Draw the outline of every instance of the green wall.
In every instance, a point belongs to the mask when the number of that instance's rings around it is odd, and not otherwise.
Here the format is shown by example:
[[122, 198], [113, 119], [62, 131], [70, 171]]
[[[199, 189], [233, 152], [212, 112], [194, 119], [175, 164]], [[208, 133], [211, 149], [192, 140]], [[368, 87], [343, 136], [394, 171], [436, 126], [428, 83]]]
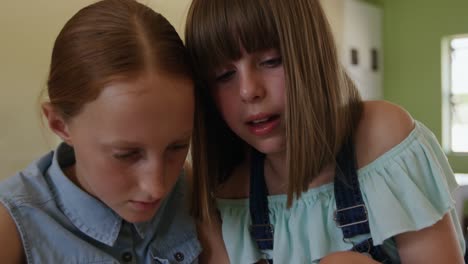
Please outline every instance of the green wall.
[[[379, 4], [383, 4], [384, 14], [384, 99], [397, 103], [409, 111], [414, 118], [422, 122], [431, 129], [440, 141], [442, 136], [441, 85], [441, 41], [443, 37], [457, 34], [468, 33], [468, 0], [367, 0]], [[464, 156], [449, 156], [449, 160], [455, 172], [460, 172], [468, 173], [468, 155]]]
[[383, 6], [383, 4], [384, 0], [360, 0], [364, 2], [365, 2], [379, 6]]

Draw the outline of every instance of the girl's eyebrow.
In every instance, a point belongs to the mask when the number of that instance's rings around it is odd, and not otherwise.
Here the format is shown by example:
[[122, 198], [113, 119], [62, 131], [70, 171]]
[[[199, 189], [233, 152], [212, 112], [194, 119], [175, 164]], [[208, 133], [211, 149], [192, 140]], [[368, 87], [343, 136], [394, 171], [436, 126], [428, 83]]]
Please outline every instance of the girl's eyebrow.
[[192, 140], [191, 139], [191, 135], [193, 133], [191, 133], [187, 135], [185, 135], [174, 141], [173, 140], [173, 144], [188, 143], [188, 141]]
[[135, 141], [123, 140], [111, 140], [113, 141], [103, 142], [102, 145], [106, 148], [113, 148], [117, 147], [126, 148], [133, 147], [137, 147], [141, 145], [141, 143]]

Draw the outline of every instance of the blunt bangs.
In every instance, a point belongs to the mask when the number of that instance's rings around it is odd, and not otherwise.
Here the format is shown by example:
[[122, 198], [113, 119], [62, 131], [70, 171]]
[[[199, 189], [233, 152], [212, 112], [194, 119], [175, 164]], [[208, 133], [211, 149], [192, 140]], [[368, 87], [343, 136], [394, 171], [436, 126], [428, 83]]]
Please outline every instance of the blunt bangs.
[[187, 47], [195, 63], [195, 71], [208, 81], [215, 68], [220, 66], [229, 61], [239, 59], [242, 54], [242, 47], [247, 53], [274, 48], [279, 50], [279, 45], [278, 34], [276, 29], [273, 15], [268, 0], [257, 1], [245, 0], [220, 0], [214, 1], [194, 0], [188, 15], [185, 36]]

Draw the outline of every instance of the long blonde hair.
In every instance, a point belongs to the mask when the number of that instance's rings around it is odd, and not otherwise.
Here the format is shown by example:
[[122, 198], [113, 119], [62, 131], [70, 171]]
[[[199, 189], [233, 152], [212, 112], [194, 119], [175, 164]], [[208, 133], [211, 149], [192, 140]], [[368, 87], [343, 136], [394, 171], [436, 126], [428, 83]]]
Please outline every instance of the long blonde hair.
[[272, 48], [278, 49], [282, 55], [286, 84], [286, 156], [289, 179], [288, 190], [288, 206], [306, 190], [311, 180], [318, 175], [325, 165], [335, 162], [335, 157], [345, 140], [351, 138], [361, 114], [362, 102], [356, 88], [343, 70], [338, 61], [335, 46], [328, 23], [318, 0], [194, 0], [190, 8], [187, 20], [185, 35], [186, 44], [193, 62], [196, 75], [199, 79], [196, 95], [197, 99], [197, 117], [192, 149], [195, 188], [193, 208], [194, 215], [202, 219], [210, 219], [210, 214], [214, 208], [214, 202], [210, 194], [231, 174], [233, 169], [245, 159], [246, 144], [229, 129], [218, 113], [210, 96], [208, 82], [211, 74], [216, 67], [229, 60], [235, 60], [241, 57], [241, 47], [250, 52]]

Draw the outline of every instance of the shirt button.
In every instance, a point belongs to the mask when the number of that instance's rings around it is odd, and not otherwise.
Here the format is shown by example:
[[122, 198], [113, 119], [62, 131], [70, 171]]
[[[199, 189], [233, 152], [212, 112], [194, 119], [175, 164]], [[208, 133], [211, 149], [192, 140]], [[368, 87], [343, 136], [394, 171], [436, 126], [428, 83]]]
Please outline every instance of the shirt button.
[[178, 252], [174, 254], [174, 256], [176, 260], [176, 261], [181, 262], [184, 260], [184, 254], [180, 252]]
[[131, 262], [133, 257], [132, 254], [133, 253], [128, 252], [124, 252], [122, 255], [122, 260], [125, 262]]

